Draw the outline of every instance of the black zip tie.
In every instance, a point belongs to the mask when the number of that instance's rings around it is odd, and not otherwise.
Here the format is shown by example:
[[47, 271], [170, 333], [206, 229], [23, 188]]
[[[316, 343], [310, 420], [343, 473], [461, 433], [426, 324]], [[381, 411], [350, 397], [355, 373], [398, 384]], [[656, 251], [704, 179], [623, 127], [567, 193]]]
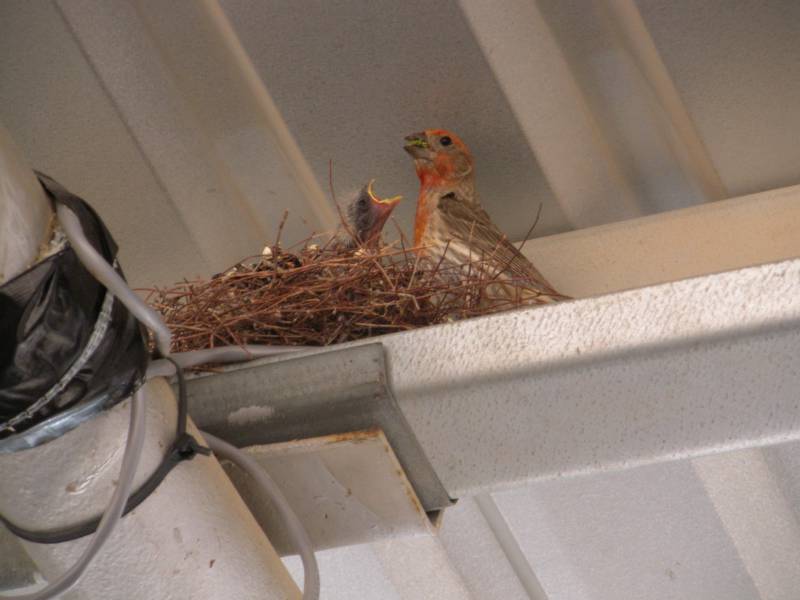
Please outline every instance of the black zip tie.
[[[136, 508], [152, 494], [175, 466], [184, 461], [193, 459], [197, 454], [209, 456], [212, 450], [203, 446], [187, 431], [188, 417], [188, 399], [185, 378], [182, 368], [173, 358], [165, 358], [175, 366], [178, 383], [178, 410], [175, 440], [159, 466], [151, 475], [128, 499], [123, 513], [123, 517]], [[32, 531], [16, 526], [0, 515], [0, 522], [11, 532], [18, 537], [27, 541], [40, 544], [57, 544], [76, 540], [94, 533], [100, 522], [100, 517], [78, 524], [58, 529], [43, 531]]]

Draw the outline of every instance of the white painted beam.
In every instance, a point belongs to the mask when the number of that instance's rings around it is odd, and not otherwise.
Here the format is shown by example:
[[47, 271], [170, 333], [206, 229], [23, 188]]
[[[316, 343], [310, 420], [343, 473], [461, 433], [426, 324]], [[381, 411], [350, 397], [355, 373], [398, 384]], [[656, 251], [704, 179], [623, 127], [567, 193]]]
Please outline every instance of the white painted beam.
[[212, 273], [262, 249], [266, 242], [272, 242], [285, 209], [290, 208], [292, 217], [284, 231], [283, 241], [305, 239], [311, 230], [329, 229], [335, 222], [334, 210], [310, 171], [269, 96], [215, 2], [135, 3], [114, 0], [100, 4], [80, 0], [57, 3], [64, 19], [155, 176], [185, 224], [195, 248]]
[[[124, 518], [76, 586], [80, 598], [164, 597], [168, 588], [194, 598], [217, 598], [224, 592], [239, 598], [300, 598], [300, 594], [267, 537], [263, 533], [214, 457], [202, 457], [177, 467], [142, 504]], [[23, 529], [38, 531], [69, 527], [101, 515], [119, 475], [130, 414], [130, 398], [49, 441], [28, 449], [0, 451], [0, 514]], [[51, 220], [50, 201], [4, 129], [0, 125], [0, 284], [36, 261]], [[147, 433], [133, 489], [138, 489], [162, 461], [166, 449], [174, 443], [177, 407], [172, 391], [162, 378], [145, 383]], [[52, 583], [75, 565], [86, 549], [88, 537], [58, 544], [38, 544], [25, 541], [21, 544], [43, 575]], [[0, 546], [13, 555], [0, 557], [0, 570], [26, 567], [26, 561], [16, 556], [22, 548], [2, 535]], [[25, 582], [24, 573], [0, 577], [0, 583], [7, 585]], [[33, 428], [58, 430], [57, 415]], [[192, 434], [199, 437], [199, 432], [190, 424]]]
[[[509, 562], [507, 546], [496, 529], [496, 524], [489, 522], [482, 512], [474, 498], [462, 498], [443, 514], [439, 536], [452, 563], [475, 598], [502, 598], [506, 600], [531, 600], [530, 589], [526, 589], [518, 574], [518, 570]], [[532, 600], [547, 600], [539, 597], [534, 596]]]
[[[35, 263], [49, 225], [52, 214], [49, 201], [34, 174], [25, 162], [20, 152], [4, 127], [0, 123], [0, 285], [16, 276]], [[30, 584], [34, 582], [33, 565], [14, 536], [0, 525], [0, 591]]]
[[524, 244], [523, 251], [561, 292], [580, 298], [625, 290], [792, 258], [800, 256], [800, 186], [792, 186], [742, 197], [557, 235], [533, 239]]
[[624, 175], [618, 159], [597, 124], [591, 108], [563, 53], [562, 49], [536, 3], [528, 0], [507, 0], [500, 11], [495, 4], [472, 0], [460, 0], [462, 10], [532, 150], [569, 221], [577, 228], [639, 216], [643, 213], [632, 188]]
[[729, 196], [709, 153], [676, 87], [634, 0], [592, 0], [596, 10], [607, 17], [611, 27], [616, 33], [622, 46], [637, 68], [635, 76], [641, 83], [641, 96], [652, 102], [652, 116], [655, 127], [660, 130], [670, 149], [688, 179], [701, 190], [702, 195], [708, 200], [722, 200]]
[[52, 213], [50, 204], [31, 169], [25, 162], [16, 146], [4, 127], [0, 123], [0, 284], [12, 278], [34, 263], [47, 233]]
[[[628, 190], [631, 190], [640, 214], [651, 214], [727, 197], [692, 122], [689, 118], [645, 26], [634, 5], [626, 0], [538, 0], [527, 4], [512, 0], [509, 5], [526, 4], [537, 6], [563, 54], [567, 69], [585, 101], [585, 108], [599, 136], [605, 141], [605, 154], [600, 154], [586, 138], [565, 133], [542, 148], [543, 156], [565, 147], [558, 165], [567, 181], [580, 173], [579, 166], [585, 160], [594, 160], [600, 165], [611, 158]], [[544, 95], [553, 87], [549, 82], [565, 70], [536, 72], [537, 87], [531, 87], [531, 93]], [[617, 209], [624, 205], [625, 196], [613, 187], [606, 191], [605, 201]], [[602, 188], [591, 188], [588, 195], [573, 197], [570, 202], [591, 207]], [[542, 115], [532, 105], [523, 104], [521, 110], [531, 112], [530, 119], [541, 119]], [[595, 225], [618, 221], [619, 218], [591, 221], [583, 225]], [[519, 85], [513, 78], [509, 84], [514, 87]], [[575, 115], [572, 120], [586, 117]]]
[[257, 221], [266, 215], [269, 234], [273, 232], [285, 209], [291, 209], [294, 220], [307, 219], [306, 227], [330, 229], [339, 224], [339, 217], [327, 192], [323, 190], [238, 37], [217, 0], [208, 0], [172, 3], [167, 7], [159, 0], [136, 0], [138, 11], [189, 105], [206, 129], [215, 152], [228, 171]]
[[800, 554], [800, 525], [797, 519], [796, 507], [792, 505], [790, 495], [786, 493], [780, 472], [772, 469], [764, 452], [758, 449], [752, 449], [747, 451], [699, 458], [692, 461], [692, 467], [703, 485], [724, 529], [762, 599], [793, 600], [800, 585], [800, 566], [797, 561]]
[[[143, 503], [123, 518], [70, 596], [87, 600], [180, 597], [203, 600], [223, 597], [298, 600], [302, 597], [274, 549], [215, 458], [202, 456], [178, 465]], [[0, 487], [0, 513], [20, 527], [38, 531], [72, 526], [100, 515], [115, 484], [126, 439], [130, 409], [127, 400], [99, 414], [60, 437], [31, 449], [0, 454], [4, 485]], [[161, 462], [166, 449], [174, 442], [177, 407], [172, 391], [164, 379], [154, 379], [145, 384], [147, 436], [134, 486], [137, 490]], [[88, 537], [69, 542], [49, 545], [26, 542], [22, 543], [43, 576], [52, 581], [70, 568], [86, 548]], [[190, 421], [189, 430], [203, 444], [202, 437]]]
[[[569, 293], [595, 293], [640, 285], [755, 263], [767, 264], [542, 307], [536, 307], [381, 337], [391, 388], [419, 442], [450, 496], [456, 498], [548, 478], [618, 469], [800, 439], [800, 375], [795, 358], [800, 352], [800, 259], [766, 262], [798, 254], [798, 187], [772, 192], [542, 240], [535, 244], [562, 244], [557, 257], [584, 275], [545, 268], [556, 263], [539, 262], [548, 277]], [[299, 354], [260, 362], [302, 359]], [[375, 337], [349, 345], [374, 343]]]
[[[560, 304], [526, 309], [379, 337], [386, 354], [387, 379], [399, 405], [437, 475], [451, 497], [457, 498], [545, 479], [600, 472], [800, 439], [800, 373], [795, 364], [800, 349], [800, 260], [796, 259]], [[303, 361], [301, 353], [257, 362]], [[374, 344], [375, 337], [348, 345]], [[232, 369], [255, 369], [250, 363]], [[337, 348], [304, 353], [337, 352]]]
[[450, 496], [457, 497], [545, 478], [611, 470], [800, 438], [800, 374], [795, 365], [800, 349], [800, 261], [794, 260], [557, 305], [530, 309], [382, 337], [388, 356], [389, 378], [398, 401]]

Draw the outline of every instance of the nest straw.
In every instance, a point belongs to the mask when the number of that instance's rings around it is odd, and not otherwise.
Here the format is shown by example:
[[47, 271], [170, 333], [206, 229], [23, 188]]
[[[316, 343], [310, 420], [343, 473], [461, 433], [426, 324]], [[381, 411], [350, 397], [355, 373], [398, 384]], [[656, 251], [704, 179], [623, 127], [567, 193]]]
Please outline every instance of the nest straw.
[[521, 292], [530, 288], [525, 281], [503, 281], [504, 294], [491, 294], [497, 282], [490, 266], [492, 256], [461, 266], [428, 259], [417, 249], [408, 249], [404, 238], [393, 244], [372, 249], [344, 244], [337, 238], [320, 247], [307, 240], [293, 249], [284, 250], [279, 246], [280, 233], [275, 243], [265, 255], [250, 257], [211, 279], [186, 281], [170, 287], [149, 289], [148, 301], [163, 315], [173, 334], [173, 351], [177, 352], [231, 345], [257, 344], [322, 346], [478, 316], [542, 302]]

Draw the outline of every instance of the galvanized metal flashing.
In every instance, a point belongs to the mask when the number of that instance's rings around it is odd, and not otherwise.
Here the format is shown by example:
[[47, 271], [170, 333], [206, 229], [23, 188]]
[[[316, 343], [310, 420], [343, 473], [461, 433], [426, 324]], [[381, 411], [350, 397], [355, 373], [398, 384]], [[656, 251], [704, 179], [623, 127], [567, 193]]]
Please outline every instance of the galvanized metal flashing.
[[301, 357], [293, 357], [266, 364], [248, 365], [211, 376], [189, 379], [187, 388], [190, 398], [192, 416], [199, 427], [240, 447], [267, 444], [335, 434], [343, 434], [378, 427], [384, 432], [426, 511], [430, 512], [450, 506], [452, 502], [400, 409], [387, 383], [383, 347], [379, 342]]
[[[424, 510], [385, 436], [380, 429], [310, 438], [291, 442], [245, 447], [244, 451], [260, 464], [280, 488], [306, 529], [316, 550], [432, 534], [435, 529]], [[280, 514], [250, 476], [234, 465], [223, 461], [224, 467], [242, 497], [280, 555], [296, 554], [297, 550]]]

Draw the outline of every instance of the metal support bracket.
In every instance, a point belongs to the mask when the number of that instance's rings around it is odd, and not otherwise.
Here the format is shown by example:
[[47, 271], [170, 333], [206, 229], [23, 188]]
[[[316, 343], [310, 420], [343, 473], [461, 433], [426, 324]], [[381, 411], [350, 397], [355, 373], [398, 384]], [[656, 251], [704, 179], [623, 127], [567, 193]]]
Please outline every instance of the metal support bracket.
[[192, 418], [199, 427], [240, 447], [267, 444], [350, 432], [378, 427], [384, 432], [426, 512], [431, 512], [448, 507], [452, 502], [394, 398], [387, 380], [384, 351], [380, 342], [300, 357], [292, 357], [264, 364], [236, 366], [222, 373], [190, 379], [187, 383]]

